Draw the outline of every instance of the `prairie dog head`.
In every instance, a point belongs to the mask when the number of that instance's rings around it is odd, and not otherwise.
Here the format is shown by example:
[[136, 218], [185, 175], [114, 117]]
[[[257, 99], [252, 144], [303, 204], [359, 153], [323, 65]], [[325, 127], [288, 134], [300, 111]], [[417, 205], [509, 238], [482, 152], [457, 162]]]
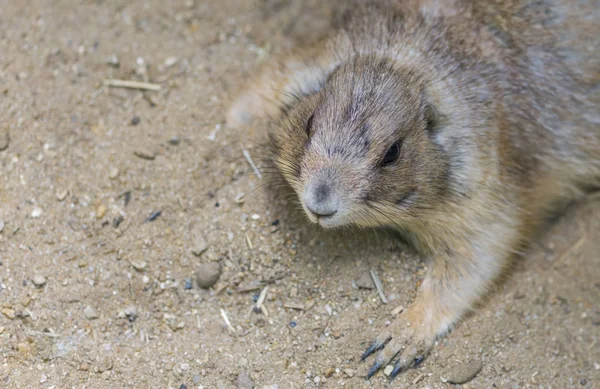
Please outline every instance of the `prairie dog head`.
[[306, 214], [311, 221], [327, 228], [339, 227], [351, 224], [367, 227], [404, 224], [418, 219], [422, 213], [439, 201], [446, 186], [447, 162], [443, 150], [433, 141], [439, 118], [435, 109], [426, 99], [425, 82], [417, 74], [407, 70], [394, 68], [392, 62], [369, 56], [358, 56], [332, 72], [319, 91], [309, 96], [302, 97], [288, 110], [286, 115], [271, 131], [276, 166], [295, 191]]

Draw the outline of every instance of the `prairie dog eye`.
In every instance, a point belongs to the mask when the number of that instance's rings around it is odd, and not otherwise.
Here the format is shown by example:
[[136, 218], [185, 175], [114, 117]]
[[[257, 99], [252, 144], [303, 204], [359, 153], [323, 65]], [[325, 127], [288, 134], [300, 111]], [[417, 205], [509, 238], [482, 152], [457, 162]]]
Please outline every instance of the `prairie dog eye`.
[[401, 146], [401, 142], [399, 141], [395, 143], [387, 150], [387, 151], [382, 161], [381, 166], [384, 167], [392, 164], [398, 160], [400, 156]]
[[312, 126], [314, 117], [314, 114], [312, 114], [309, 118], [306, 124], [305, 129], [307, 136], [311, 137], [310, 136], [312, 130]]

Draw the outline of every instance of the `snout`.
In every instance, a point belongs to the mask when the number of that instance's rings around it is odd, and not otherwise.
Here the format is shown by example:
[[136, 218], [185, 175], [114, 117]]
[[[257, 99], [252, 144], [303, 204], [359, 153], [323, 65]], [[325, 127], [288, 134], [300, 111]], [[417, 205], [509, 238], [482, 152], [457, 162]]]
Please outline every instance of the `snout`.
[[324, 180], [317, 180], [306, 185], [302, 198], [306, 210], [312, 221], [321, 223], [325, 220], [334, 216], [339, 211], [340, 203], [340, 198], [335, 188], [331, 183]]

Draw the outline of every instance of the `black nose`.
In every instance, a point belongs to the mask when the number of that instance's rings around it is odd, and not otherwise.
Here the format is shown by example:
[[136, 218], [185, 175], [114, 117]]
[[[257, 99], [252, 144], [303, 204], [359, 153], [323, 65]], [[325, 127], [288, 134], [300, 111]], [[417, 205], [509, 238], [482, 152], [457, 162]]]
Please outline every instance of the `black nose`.
[[336, 213], [338, 209], [338, 200], [329, 184], [323, 182], [312, 185], [307, 185], [303, 198], [305, 206], [312, 212], [318, 216], [330, 216]]

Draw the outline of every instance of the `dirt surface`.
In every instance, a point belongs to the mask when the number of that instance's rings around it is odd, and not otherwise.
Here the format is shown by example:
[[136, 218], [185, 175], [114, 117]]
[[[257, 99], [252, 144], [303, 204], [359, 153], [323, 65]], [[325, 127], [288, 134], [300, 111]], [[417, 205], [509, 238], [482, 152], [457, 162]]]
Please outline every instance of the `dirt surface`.
[[[482, 370], [464, 388], [600, 388], [600, 202], [589, 202], [569, 211], [518, 260], [514, 271], [482, 305], [436, 346], [428, 359], [390, 384], [382, 373], [367, 383], [359, 356], [378, 331], [393, 319], [392, 309], [410, 304], [427, 265], [382, 232], [322, 232], [308, 225], [300, 213], [265, 191], [241, 152], [245, 147], [257, 162], [261, 160], [260, 129], [239, 134], [222, 124], [227, 102], [252, 69], [271, 54], [320, 32], [328, 13], [322, 2], [258, 1], [20, 1], [0, 0], [0, 379], [0, 388], [249, 388], [360, 387], [444, 388], [453, 386], [442, 381], [481, 362]], [[207, 263], [219, 263], [222, 273], [211, 290], [199, 289], [194, 272]], [[104, 79], [138, 80], [161, 84], [161, 90], [144, 92], [103, 86]], [[385, 306], [367, 281], [371, 267], [379, 274], [389, 301]], [[265, 285], [268, 289], [262, 311], [252, 309]]]

